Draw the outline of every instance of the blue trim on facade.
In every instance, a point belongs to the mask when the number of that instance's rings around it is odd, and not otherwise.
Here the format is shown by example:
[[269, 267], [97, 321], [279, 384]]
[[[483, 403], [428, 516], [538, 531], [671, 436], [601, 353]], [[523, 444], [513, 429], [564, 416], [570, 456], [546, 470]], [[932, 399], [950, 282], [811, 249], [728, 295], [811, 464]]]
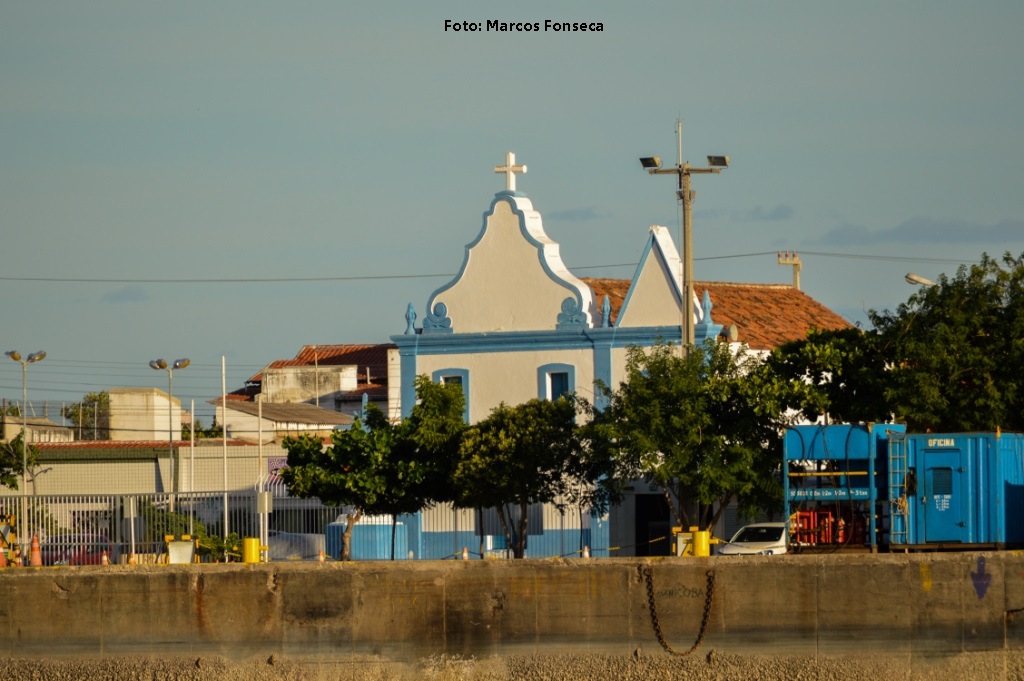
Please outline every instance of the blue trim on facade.
[[[612, 385], [612, 341], [595, 343], [593, 359], [593, 368], [595, 381], [600, 381], [606, 386], [613, 389], [617, 386]], [[608, 406], [607, 401], [601, 393], [595, 389], [595, 407], [602, 411]]]
[[587, 317], [584, 311], [579, 308], [579, 302], [571, 296], [564, 299], [561, 305], [561, 311], [557, 314], [556, 321], [556, 330], [569, 330], [584, 329], [588, 328]]
[[[399, 515], [395, 560], [408, 560], [410, 555], [417, 560], [461, 559], [461, 549], [452, 547], [469, 547], [472, 559], [480, 559], [478, 548], [481, 538], [476, 529], [453, 531], [423, 531], [419, 515]], [[605, 517], [588, 517], [583, 528], [545, 528], [541, 534], [528, 536], [526, 555], [530, 558], [581, 558], [581, 545], [588, 548], [592, 557], [610, 557], [610, 521]], [[353, 531], [352, 560], [389, 560], [391, 556], [390, 547], [391, 528], [389, 524], [357, 524]], [[340, 558], [342, 524], [329, 528], [326, 539], [327, 552], [335, 559]], [[490, 540], [489, 556], [500, 555], [504, 535], [486, 535]]]
[[402, 418], [408, 418], [416, 401], [415, 379], [418, 374], [417, 367], [417, 355], [419, 335], [400, 336], [410, 342], [399, 348], [400, 366], [400, 388], [401, 414]]
[[577, 309], [587, 312], [584, 308], [582, 293], [572, 284], [556, 275], [550, 268], [544, 256], [544, 244], [536, 240], [527, 230], [525, 213], [519, 209], [514, 200], [519, 197], [526, 198], [525, 194], [518, 192], [503, 191], [496, 193], [488, 210], [484, 212], [481, 230], [475, 239], [466, 245], [463, 261], [457, 274], [451, 281], [437, 289], [429, 296], [427, 304], [428, 313], [435, 308], [435, 303], [440, 295], [454, 287], [462, 278], [470, 259], [470, 252], [483, 238], [487, 230], [488, 218], [493, 215], [497, 203], [503, 201], [508, 203], [513, 214], [518, 216], [520, 231], [524, 238], [537, 249], [538, 259], [544, 271], [552, 281], [567, 289], [571, 294], [576, 303]]
[[448, 314], [447, 306], [442, 302], [437, 302], [424, 318], [422, 326], [422, 333], [428, 334], [435, 333], [443, 333], [448, 334], [453, 333], [452, 322]]
[[490, 332], [438, 335], [392, 336], [391, 340], [399, 349], [400, 355], [411, 352], [421, 356], [453, 355], [471, 353], [555, 350], [592, 349], [597, 344], [605, 344], [615, 348], [628, 347], [634, 345], [649, 346], [660, 341], [672, 341], [678, 339], [681, 333], [680, 326], [657, 326], [653, 327], [621, 327], [583, 329], [576, 333], [552, 330], [511, 332]]
[[575, 392], [577, 388], [575, 372], [576, 369], [574, 365], [563, 363], [548, 363], [537, 368], [538, 388], [538, 398], [544, 400], [548, 400], [552, 399], [549, 389], [549, 384], [548, 375], [552, 373], [568, 373], [568, 378], [569, 390]]
[[457, 368], [445, 368], [433, 372], [431, 378], [434, 383], [440, 382], [442, 378], [449, 377], [460, 377], [464, 398], [464, 422], [470, 423], [469, 419], [470, 407], [470, 385], [469, 381], [470, 375], [468, 370]]

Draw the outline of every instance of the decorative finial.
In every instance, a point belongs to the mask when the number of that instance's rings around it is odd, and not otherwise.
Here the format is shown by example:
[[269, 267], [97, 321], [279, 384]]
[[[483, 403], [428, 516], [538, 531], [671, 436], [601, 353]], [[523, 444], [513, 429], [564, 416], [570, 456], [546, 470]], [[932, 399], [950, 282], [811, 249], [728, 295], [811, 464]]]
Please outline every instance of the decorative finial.
[[706, 289], [703, 294], [702, 305], [703, 319], [704, 323], [710, 325], [714, 323], [711, 316], [711, 312], [713, 305], [708, 291]]
[[494, 173], [504, 173], [506, 176], [506, 190], [515, 192], [516, 188], [515, 173], [521, 173], [525, 174], [527, 171], [527, 165], [515, 165], [515, 154], [512, 152], [506, 152], [506, 164], [502, 166], [495, 166]]
[[407, 327], [405, 331], [405, 335], [415, 335], [415, 328], [414, 324], [417, 317], [414, 306], [411, 302], [408, 305], [405, 317], [407, 321]]
[[607, 328], [611, 326], [610, 320], [611, 306], [608, 294], [604, 296], [601, 310], [602, 312], [602, 327]]

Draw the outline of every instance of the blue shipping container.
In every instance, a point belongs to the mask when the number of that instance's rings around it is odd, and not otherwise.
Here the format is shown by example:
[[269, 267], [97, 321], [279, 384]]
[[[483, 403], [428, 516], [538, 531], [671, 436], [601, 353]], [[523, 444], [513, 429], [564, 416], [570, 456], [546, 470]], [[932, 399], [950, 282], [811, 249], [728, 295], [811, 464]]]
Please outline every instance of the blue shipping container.
[[[867, 542], [873, 550], [877, 548], [879, 535], [875, 508], [877, 502], [886, 499], [886, 464], [890, 441], [903, 436], [906, 427], [902, 424], [835, 424], [831, 425], [797, 425], [787, 428], [784, 438], [784, 498], [786, 517], [791, 519], [798, 505], [808, 502], [850, 501], [863, 503], [868, 510]], [[830, 470], [817, 477], [815, 472], [794, 473], [790, 471], [790, 464], [795, 462], [827, 462]]]
[[896, 471], [902, 466], [906, 473], [901, 483], [893, 493], [892, 545], [963, 544], [1024, 545], [1024, 434], [996, 433], [923, 434], [908, 435], [902, 442], [895, 440], [890, 443], [890, 467]]

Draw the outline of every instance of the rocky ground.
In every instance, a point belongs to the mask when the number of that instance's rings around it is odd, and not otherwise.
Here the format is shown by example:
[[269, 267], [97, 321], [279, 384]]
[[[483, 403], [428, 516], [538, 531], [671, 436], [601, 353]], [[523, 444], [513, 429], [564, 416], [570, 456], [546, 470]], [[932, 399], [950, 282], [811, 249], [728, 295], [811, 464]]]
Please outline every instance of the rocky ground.
[[164, 681], [299, 681], [396, 681], [415, 678], [431, 681], [541, 681], [606, 679], [645, 681], [659, 680], [714, 681], [733, 679], [760, 681], [835, 681], [851, 679], [919, 680], [1024, 680], [1024, 651], [969, 653], [937, 657], [874, 655], [817, 658], [794, 656], [742, 656], [721, 654], [709, 649], [681, 659], [665, 654], [635, 654], [629, 657], [584, 655], [533, 656], [511, 656], [480, 659], [429, 657], [410, 664], [398, 664], [371, 657], [337, 660], [291, 659], [276, 656], [235, 662], [220, 658], [143, 656], [96, 659], [0, 660], [0, 681], [35, 679], [50, 681], [76, 681], [82, 679], [149, 679]]

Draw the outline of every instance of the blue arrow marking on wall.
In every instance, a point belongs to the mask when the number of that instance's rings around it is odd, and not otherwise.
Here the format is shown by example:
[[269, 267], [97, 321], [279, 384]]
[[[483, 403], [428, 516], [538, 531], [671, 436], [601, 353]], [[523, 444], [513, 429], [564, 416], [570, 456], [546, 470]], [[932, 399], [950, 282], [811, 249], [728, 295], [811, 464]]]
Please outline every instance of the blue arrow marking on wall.
[[992, 578], [992, 574], [985, 571], [985, 557], [978, 557], [977, 563], [978, 571], [970, 573], [974, 587], [980, 599], [984, 597]]

